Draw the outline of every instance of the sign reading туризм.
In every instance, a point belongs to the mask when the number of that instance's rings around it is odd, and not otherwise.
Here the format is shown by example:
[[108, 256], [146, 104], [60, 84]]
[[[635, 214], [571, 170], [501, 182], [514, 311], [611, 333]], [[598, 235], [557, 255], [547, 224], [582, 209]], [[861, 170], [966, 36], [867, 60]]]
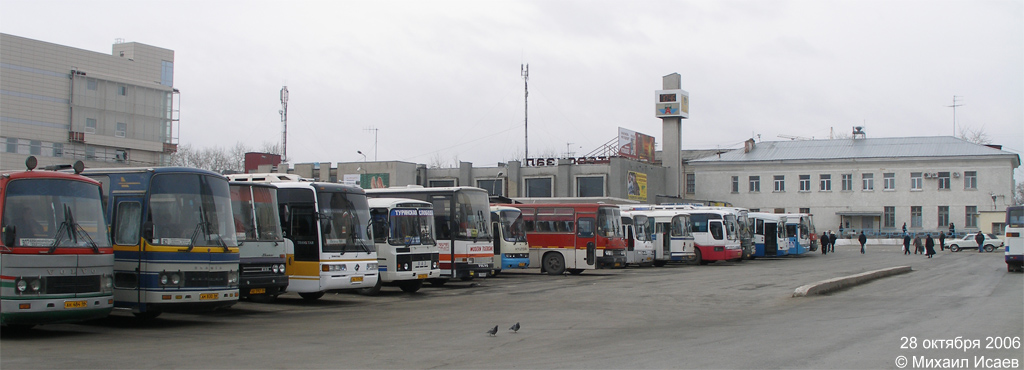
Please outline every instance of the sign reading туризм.
[[688, 92], [676, 89], [677, 90], [656, 90], [656, 117], [660, 118], [675, 117], [688, 118], [689, 101], [688, 100]]

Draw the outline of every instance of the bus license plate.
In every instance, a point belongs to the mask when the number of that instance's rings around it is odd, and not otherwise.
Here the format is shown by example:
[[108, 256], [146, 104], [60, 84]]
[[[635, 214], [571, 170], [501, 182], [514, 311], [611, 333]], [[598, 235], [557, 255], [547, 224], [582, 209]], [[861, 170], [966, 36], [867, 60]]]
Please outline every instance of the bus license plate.
[[363, 281], [363, 277], [361, 276], [352, 276], [350, 282], [356, 283], [354, 282], [361, 282]]
[[428, 275], [426, 274], [418, 274], [417, 277], [417, 279], [427, 279]]
[[88, 305], [87, 301], [66, 301], [65, 304], [65, 309], [82, 308], [86, 308]]
[[265, 288], [253, 288], [252, 290], [251, 288], [249, 294], [265, 294], [266, 292]]
[[217, 293], [204, 293], [200, 294], [200, 299], [203, 300], [214, 300], [218, 298], [219, 294]]

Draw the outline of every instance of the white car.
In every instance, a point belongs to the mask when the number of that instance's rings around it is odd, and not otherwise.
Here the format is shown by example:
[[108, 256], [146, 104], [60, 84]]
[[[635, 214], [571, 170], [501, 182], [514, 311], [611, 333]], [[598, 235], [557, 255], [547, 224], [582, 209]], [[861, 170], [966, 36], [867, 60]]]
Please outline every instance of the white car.
[[[975, 239], [976, 233], [970, 233], [959, 239], [952, 239], [949, 244], [949, 247], [952, 252], [958, 252], [964, 249], [978, 249], [978, 245]], [[983, 250], [987, 252], [992, 252], [1004, 246], [1004, 240], [999, 239], [997, 235], [991, 233], [987, 233], [983, 244]]]

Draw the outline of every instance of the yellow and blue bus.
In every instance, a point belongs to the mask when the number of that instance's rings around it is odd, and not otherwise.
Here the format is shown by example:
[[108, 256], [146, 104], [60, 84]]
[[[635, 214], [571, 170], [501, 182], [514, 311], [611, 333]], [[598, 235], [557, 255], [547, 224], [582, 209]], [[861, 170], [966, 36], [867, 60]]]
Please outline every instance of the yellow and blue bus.
[[82, 174], [103, 183], [103, 198], [114, 251], [114, 304], [116, 309], [129, 309], [139, 318], [153, 318], [164, 312], [202, 311], [231, 306], [239, 299], [239, 252], [232, 215], [229, 185], [225, 177], [211, 171], [189, 168], [168, 167], [164, 168], [128, 168], [86, 169]]

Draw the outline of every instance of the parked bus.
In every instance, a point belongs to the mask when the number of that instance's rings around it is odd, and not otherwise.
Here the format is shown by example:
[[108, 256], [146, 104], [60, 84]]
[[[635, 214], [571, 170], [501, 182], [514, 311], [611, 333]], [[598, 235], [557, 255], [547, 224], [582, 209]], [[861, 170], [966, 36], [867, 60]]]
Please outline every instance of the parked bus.
[[474, 187], [426, 187], [410, 185], [403, 187], [380, 188], [366, 190], [366, 195], [372, 198], [387, 197], [410, 198], [429, 202], [433, 205], [438, 248], [440, 253], [441, 278], [429, 279], [432, 284], [441, 285], [453, 278], [467, 281], [477, 277], [486, 277], [494, 268], [494, 249], [490, 229], [490, 216], [488, 194], [486, 190]]
[[373, 234], [378, 260], [378, 283], [373, 288], [364, 288], [361, 293], [370, 295], [378, 293], [383, 284], [398, 286], [404, 292], [413, 293], [418, 291], [426, 279], [436, 278], [440, 276], [439, 254], [435, 235], [433, 207], [430, 203], [413, 199], [393, 198], [372, 198], [368, 200], [373, 228]]
[[[113, 277], [114, 255], [103, 216], [100, 183], [82, 176], [52, 171], [34, 171], [37, 163], [35, 156], [26, 159], [27, 171], [0, 171], [0, 275], [0, 326], [23, 329], [42, 324], [81, 321], [108, 316], [113, 307]], [[77, 172], [84, 166], [80, 162], [76, 162]]]
[[375, 286], [379, 278], [377, 253], [371, 236], [369, 210], [366, 196], [363, 190], [357, 187], [333, 183], [306, 181], [294, 175], [274, 173], [229, 175], [234, 181], [271, 182], [278, 188], [278, 203], [283, 235], [286, 240], [286, 270], [289, 280], [286, 291], [298, 293], [304, 300], [318, 300], [328, 291], [361, 289]]
[[795, 214], [782, 214], [786, 217], [787, 235], [791, 236], [795, 236], [798, 242], [795, 249], [790, 249], [790, 254], [802, 254], [811, 251], [816, 251], [818, 248], [817, 234], [812, 219], [812, 214], [797, 213]]
[[654, 220], [638, 212], [620, 210], [621, 212], [623, 235], [626, 241], [626, 264], [643, 266], [656, 265], [654, 244], [652, 240]]
[[494, 274], [506, 269], [524, 269], [529, 267], [529, 245], [527, 241], [521, 212], [518, 208], [502, 205], [490, 205], [493, 242], [495, 261], [495, 267]]
[[515, 204], [521, 210], [528, 241], [530, 246], [530, 264], [540, 266], [542, 271], [554, 276], [562, 274], [567, 270], [574, 275], [589, 269], [621, 268], [625, 266], [625, 241], [622, 234], [621, 219], [621, 211], [617, 206], [602, 204]]
[[1004, 235], [1005, 237], [1005, 260], [1008, 271], [1024, 272], [1023, 264], [1024, 266], [1024, 206], [1009, 206], [1006, 210], [1006, 219]]
[[775, 257], [788, 255], [790, 250], [795, 248], [796, 238], [787, 236], [786, 216], [772, 213], [765, 213], [753, 212], [748, 214], [749, 219], [753, 227], [753, 242], [755, 249], [752, 257]]
[[277, 188], [270, 184], [234, 181], [229, 183], [231, 192], [231, 203], [240, 254], [240, 276], [239, 287], [240, 297], [258, 300], [272, 300], [285, 291], [288, 284], [288, 277], [286, 273], [286, 246], [282, 235], [280, 219], [278, 211]]
[[669, 262], [678, 262], [695, 261], [695, 241], [690, 229], [690, 215], [678, 208], [644, 210], [639, 208], [629, 212], [647, 217], [649, 225], [647, 229], [651, 231], [651, 240], [654, 251], [654, 266], [662, 267]]
[[115, 257], [114, 272], [114, 290], [115, 308], [129, 309], [139, 318], [154, 318], [162, 312], [208, 310], [230, 306], [236, 303], [239, 297], [239, 252], [232, 215], [229, 184], [225, 177], [210, 171], [188, 168], [169, 167], [165, 168], [128, 168], [86, 169], [83, 174], [103, 184], [107, 223], [111, 232]]
[[743, 253], [738, 233], [739, 227], [733, 214], [729, 211], [715, 210], [694, 209], [683, 211], [690, 215], [691, 232], [695, 242], [695, 260], [700, 264], [723, 260], [740, 260]]

